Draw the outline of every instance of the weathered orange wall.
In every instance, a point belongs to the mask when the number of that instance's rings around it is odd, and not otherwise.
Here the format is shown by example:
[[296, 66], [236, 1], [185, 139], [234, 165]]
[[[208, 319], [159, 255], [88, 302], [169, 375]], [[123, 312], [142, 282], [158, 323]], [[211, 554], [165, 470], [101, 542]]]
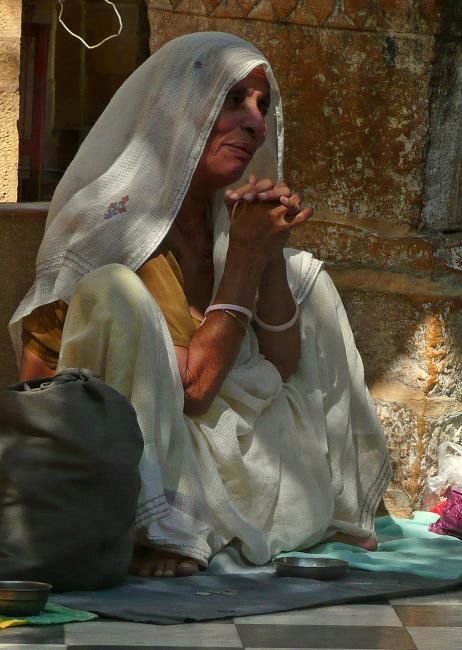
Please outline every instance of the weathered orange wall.
[[15, 201], [17, 196], [18, 135], [17, 128], [17, 122], [19, 115], [19, 62], [21, 27], [21, 3], [17, 0], [1, 0], [0, 5], [0, 145], [1, 152], [0, 161], [0, 201]]
[[295, 235], [293, 244], [311, 251], [324, 260], [342, 295], [365, 363], [367, 379], [386, 430], [395, 476], [386, 502], [391, 511], [406, 514], [419, 505], [426, 476], [436, 470], [436, 450], [441, 439], [462, 439], [462, 312], [462, 248], [460, 235], [426, 234], [420, 230], [425, 189], [427, 151], [430, 143], [430, 119], [435, 62], [438, 58], [438, 36], [447, 27], [436, 0], [148, 0], [152, 52], [177, 35], [194, 31], [213, 30], [232, 32], [255, 43], [268, 56], [280, 84], [286, 121], [286, 176], [316, 207], [315, 217]]

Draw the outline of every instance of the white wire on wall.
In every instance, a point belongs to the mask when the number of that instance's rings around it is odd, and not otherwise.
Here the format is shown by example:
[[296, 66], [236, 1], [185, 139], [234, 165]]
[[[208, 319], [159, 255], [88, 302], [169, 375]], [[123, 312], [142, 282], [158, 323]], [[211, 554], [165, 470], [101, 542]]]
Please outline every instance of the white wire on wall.
[[100, 46], [109, 40], [118, 36], [119, 36], [122, 31], [123, 27], [122, 19], [119, 12], [116, 7], [115, 3], [110, 0], [105, 0], [103, 1], [112, 6], [117, 17], [118, 18], [119, 26], [118, 32], [107, 37], [98, 43], [93, 45], [88, 44], [82, 37], [76, 34], [67, 27], [62, 18], [64, 6], [64, 0], [58, 0], [60, 7], [58, 19], [61, 24], [67, 32], [82, 42], [88, 49], [92, 49], [96, 48]]

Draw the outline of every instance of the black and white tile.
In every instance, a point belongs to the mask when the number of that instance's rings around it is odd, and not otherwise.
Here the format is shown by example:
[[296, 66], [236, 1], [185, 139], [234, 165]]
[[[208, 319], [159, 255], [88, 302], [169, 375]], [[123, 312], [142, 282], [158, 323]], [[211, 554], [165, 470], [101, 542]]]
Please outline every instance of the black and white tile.
[[209, 650], [402, 650], [462, 650], [462, 590], [429, 596], [393, 600], [387, 602], [347, 605], [308, 609], [208, 622], [165, 626], [115, 621], [104, 619], [61, 626], [34, 627], [30, 626], [10, 628], [0, 631], [0, 650], [134, 650], [140, 648], [156, 650], [192, 650], [202, 648]]

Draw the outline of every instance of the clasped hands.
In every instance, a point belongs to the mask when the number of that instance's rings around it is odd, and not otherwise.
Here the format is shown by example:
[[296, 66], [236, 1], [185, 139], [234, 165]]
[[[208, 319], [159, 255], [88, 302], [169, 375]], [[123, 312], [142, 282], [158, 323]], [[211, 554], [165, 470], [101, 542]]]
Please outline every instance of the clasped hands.
[[294, 194], [284, 182], [276, 183], [269, 179], [258, 180], [252, 173], [247, 183], [238, 188], [227, 190], [225, 194], [225, 201], [230, 214], [230, 240], [239, 246], [255, 253], [262, 252], [267, 257], [268, 261], [279, 258], [293, 228], [299, 226], [312, 216], [314, 209], [310, 206], [302, 209], [300, 194]]

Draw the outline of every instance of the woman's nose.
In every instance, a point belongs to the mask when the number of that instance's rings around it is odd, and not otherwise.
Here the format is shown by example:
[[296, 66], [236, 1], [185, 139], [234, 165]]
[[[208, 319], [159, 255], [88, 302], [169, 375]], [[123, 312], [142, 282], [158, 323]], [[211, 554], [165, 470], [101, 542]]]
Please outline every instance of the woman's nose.
[[250, 135], [261, 143], [265, 139], [266, 133], [266, 125], [265, 118], [256, 102], [248, 102], [246, 105], [244, 114], [242, 120], [242, 128]]

